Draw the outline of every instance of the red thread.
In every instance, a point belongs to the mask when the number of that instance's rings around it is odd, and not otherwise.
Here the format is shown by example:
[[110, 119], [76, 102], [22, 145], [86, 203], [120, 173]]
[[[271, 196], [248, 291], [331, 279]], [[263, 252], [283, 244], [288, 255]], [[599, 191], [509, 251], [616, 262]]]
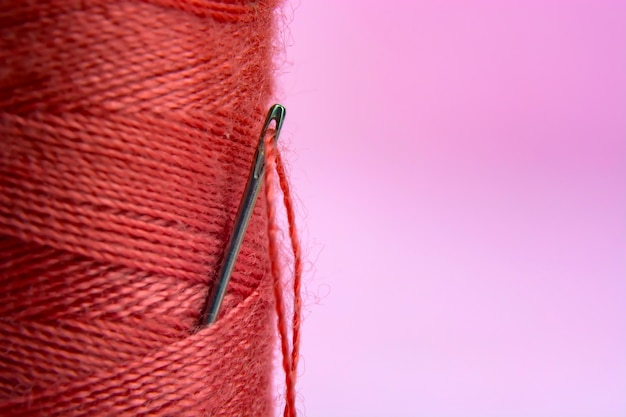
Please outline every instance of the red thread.
[[[286, 382], [286, 401], [284, 416], [289, 417], [296, 415], [295, 401], [296, 397], [295, 389], [299, 356], [301, 314], [301, 286], [302, 266], [301, 251], [295, 223], [295, 213], [283, 163], [274, 144], [274, 139], [269, 135], [265, 138], [266, 160], [265, 189], [268, 212], [268, 227], [270, 256], [272, 272], [274, 279], [274, 294], [276, 301], [277, 322], [281, 345], [282, 361]], [[275, 220], [276, 214], [275, 208], [276, 200], [273, 185], [275, 181], [274, 174], [275, 168], [279, 175], [279, 180], [283, 195], [283, 201], [287, 212], [290, 238], [294, 257], [294, 281], [293, 285], [294, 299], [292, 326], [292, 343], [291, 352], [289, 348], [289, 339], [286, 319], [285, 302], [283, 296], [283, 287], [281, 276], [277, 238], [278, 227]]]
[[[278, 322], [287, 386], [286, 416], [294, 416], [299, 341], [301, 258], [286, 177], [278, 153], [270, 146], [265, 193], [259, 196], [218, 321], [207, 329], [194, 330], [238, 208], [272, 90], [272, 48], [274, 1], [150, 0], [46, 0], [1, 4], [0, 13], [0, 213], [0, 416], [178, 415], [183, 416], [271, 415], [274, 409], [271, 382], [275, 314]], [[272, 182], [276, 176], [271, 166], [276, 168], [287, 212], [294, 259], [294, 304], [290, 349], [280, 276]]]
[[293, 289], [294, 301], [292, 325], [292, 338], [291, 367], [290, 371], [293, 375], [293, 382], [294, 386], [297, 375], [297, 368], [299, 360], [300, 338], [301, 314], [302, 307], [301, 288], [301, 282], [303, 269], [302, 260], [302, 252], [299, 238], [296, 227], [295, 211], [293, 205], [290, 189], [287, 179], [287, 177], [280, 153], [275, 152], [276, 158], [276, 165], [279, 177], [280, 184], [283, 194], [283, 200], [288, 219], [289, 233], [294, 259], [294, 274]]

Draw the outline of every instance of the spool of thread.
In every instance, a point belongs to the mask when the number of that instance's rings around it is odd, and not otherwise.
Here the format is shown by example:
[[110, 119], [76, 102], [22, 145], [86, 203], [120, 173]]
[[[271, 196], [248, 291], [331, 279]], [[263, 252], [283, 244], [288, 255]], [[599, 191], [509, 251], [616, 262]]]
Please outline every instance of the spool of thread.
[[[195, 329], [241, 197], [272, 90], [272, 42], [275, 1], [137, 0], [45, 0], [0, 3], [0, 260], [0, 416], [139, 416], [144, 415], [199, 416], [272, 415], [274, 406], [271, 384], [277, 292], [281, 293], [275, 240], [269, 238], [276, 226], [268, 215], [267, 196], [261, 192], [224, 303], [220, 319], [209, 328]], [[289, 351], [284, 317], [278, 317], [288, 382], [294, 384], [299, 336], [293, 335], [294, 351]], [[286, 415], [295, 415], [293, 385], [289, 388]]]

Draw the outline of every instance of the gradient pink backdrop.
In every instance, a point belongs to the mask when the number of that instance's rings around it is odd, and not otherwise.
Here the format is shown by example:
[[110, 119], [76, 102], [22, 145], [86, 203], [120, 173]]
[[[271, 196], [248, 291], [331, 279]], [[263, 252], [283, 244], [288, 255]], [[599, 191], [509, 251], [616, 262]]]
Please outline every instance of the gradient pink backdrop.
[[310, 416], [550, 417], [626, 417], [626, 1], [346, 1], [312, 0], [286, 4], [287, 64], [283, 65], [282, 93], [288, 112], [283, 140], [289, 144], [291, 169], [309, 264], [307, 284], [309, 302], [304, 329], [302, 374], [299, 385], [300, 409]]

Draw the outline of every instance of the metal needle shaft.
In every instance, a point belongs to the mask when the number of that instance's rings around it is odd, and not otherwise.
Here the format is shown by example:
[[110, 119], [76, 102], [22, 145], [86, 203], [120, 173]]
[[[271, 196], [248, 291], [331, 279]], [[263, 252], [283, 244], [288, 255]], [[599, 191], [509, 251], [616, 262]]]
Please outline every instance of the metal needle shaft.
[[278, 139], [286, 111], [282, 105], [276, 104], [269, 109], [260, 137], [253, 163], [234, 223], [233, 229], [227, 244], [223, 259], [215, 282], [208, 296], [205, 308], [202, 315], [201, 322], [202, 326], [210, 325], [216, 321], [243, 241], [247, 227], [251, 217], [264, 175], [265, 165], [265, 137], [272, 121], [275, 121], [275, 129], [274, 140]]

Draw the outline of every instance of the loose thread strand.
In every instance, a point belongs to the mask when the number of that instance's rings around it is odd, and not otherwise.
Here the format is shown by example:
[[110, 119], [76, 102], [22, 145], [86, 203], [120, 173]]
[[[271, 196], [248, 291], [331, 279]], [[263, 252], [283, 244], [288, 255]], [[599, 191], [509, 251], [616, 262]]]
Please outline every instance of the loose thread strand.
[[292, 378], [295, 384], [299, 359], [301, 315], [302, 304], [301, 289], [301, 282], [303, 269], [302, 260], [302, 252], [296, 226], [295, 213], [293, 202], [285, 169], [280, 153], [276, 152], [276, 167], [283, 196], [283, 200], [288, 220], [290, 238], [294, 260], [294, 279], [293, 283], [294, 305], [292, 327], [293, 334], [292, 339], [291, 371], [293, 374]]
[[[297, 240], [297, 234], [295, 226], [295, 217], [283, 164], [274, 143], [273, 137], [269, 134], [265, 141], [266, 153], [265, 187], [266, 201], [268, 209], [268, 223], [269, 245], [271, 268], [274, 281], [274, 290], [277, 318], [277, 323], [283, 359], [282, 363], [285, 374], [286, 388], [286, 402], [284, 412], [284, 417], [296, 417], [295, 401], [296, 397], [295, 388], [297, 373], [297, 362], [299, 358], [301, 301], [300, 293], [302, 264], [300, 246]], [[280, 270], [279, 253], [277, 239], [278, 228], [276, 223], [275, 192], [273, 185], [275, 181], [275, 169], [278, 172], [288, 218], [290, 237], [292, 244], [295, 266], [294, 287], [294, 308], [292, 326], [292, 347], [290, 353], [286, 313]]]

